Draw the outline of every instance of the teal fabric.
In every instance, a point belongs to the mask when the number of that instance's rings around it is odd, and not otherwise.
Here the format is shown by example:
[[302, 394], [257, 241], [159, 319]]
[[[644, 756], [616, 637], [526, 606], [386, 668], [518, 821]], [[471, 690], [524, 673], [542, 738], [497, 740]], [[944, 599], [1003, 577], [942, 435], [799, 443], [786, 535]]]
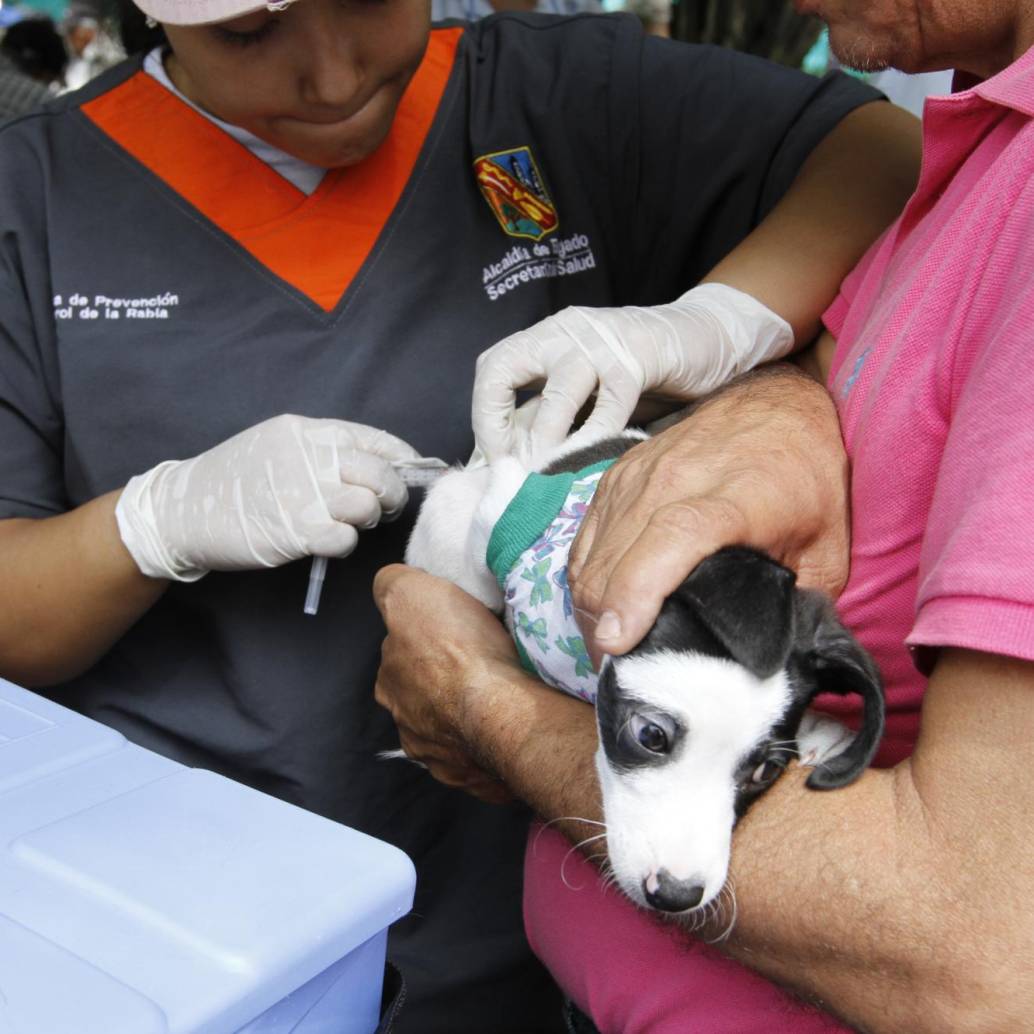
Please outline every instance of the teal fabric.
[[614, 463], [614, 459], [606, 459], [577, 471], [548, 475], [537, 473], [530, 474], [509, 504], [494, 528], [486, 552], [486, 561], [501, 588], [505, 590], [505, 581], [520, 555], [532, 545], [557, 515], [575, 480], [608, 468]]

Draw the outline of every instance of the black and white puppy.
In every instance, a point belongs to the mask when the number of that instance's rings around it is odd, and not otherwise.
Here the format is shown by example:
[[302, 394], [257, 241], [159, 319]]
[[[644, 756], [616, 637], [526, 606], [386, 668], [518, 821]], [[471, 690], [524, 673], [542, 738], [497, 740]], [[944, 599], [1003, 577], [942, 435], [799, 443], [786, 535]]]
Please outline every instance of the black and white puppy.
[[[599, 742], [596, 765], [602, 793], [609, 856], [619, 887], [638, 904], [674, 914], [704, 907], [715, 900], [726, 883], [733, 827], [755, 800], [774, 784], [794, 756], [815, 767], [806, 784], [817, 791], [841, 787], [855, 780], [870, 763], [883, 733], [884, 703], [881, 680], [871, 659], [838, 620], [829, 600], [820, 593], [796, 589], [794, 573], [757, 550], [731, 546], [703, 560], [666, 601], [652, 629], [634, 651], [602, 662], [595, 697]], [[406, 561], [456, 583], [503, 616], [519, 642], [514, 600], [486, 561], [493, 530], [532, 472], [517, 459], [509, 458], [487, 467], [456, 469], [442, 476], [428, 492], [408, 546]], [[601, 460], [619, 455], [645, 437], [637, 431], [558, 453], [539, 472], [550, 476], [582, 471]], [[834, 720], [806, 709], [813, 698], [821, 692], [862, 695], [865, 715], [857, 736]], [[539, 670], [543, 677], [564, 689], [584, 695]], [[541, 630], [542, 650], [549, 650], [549, 634]]]

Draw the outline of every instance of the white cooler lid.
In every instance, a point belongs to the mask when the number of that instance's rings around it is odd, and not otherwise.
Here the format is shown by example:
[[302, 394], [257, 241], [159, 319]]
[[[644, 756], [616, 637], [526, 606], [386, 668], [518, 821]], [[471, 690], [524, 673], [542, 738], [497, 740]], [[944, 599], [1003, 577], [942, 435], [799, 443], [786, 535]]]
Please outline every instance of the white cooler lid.
[[114, 731], [0, 679], [0, 1003], [0, 1034], [153, 1034], [231, 1034], [399, 918], [411, 908], [415, 878], [412, 862], [399, 849], [212, 773], [183, 766], [131, 744]]

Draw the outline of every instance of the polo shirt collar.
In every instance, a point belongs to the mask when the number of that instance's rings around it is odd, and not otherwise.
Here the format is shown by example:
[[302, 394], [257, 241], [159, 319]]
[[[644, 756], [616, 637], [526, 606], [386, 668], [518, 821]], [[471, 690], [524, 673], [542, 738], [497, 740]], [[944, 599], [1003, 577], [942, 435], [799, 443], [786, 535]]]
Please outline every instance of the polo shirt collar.
[[953, 100], [979, 98], [993, 104], [1010, 108], [1030, 117], [1034, 115], [1034, 47], [1031, 47], [1015, 61], [997, 74], [986, 80], [978, 80], [963, 73], [956, 73], [952, 88], [956, 91], [952, 96]]

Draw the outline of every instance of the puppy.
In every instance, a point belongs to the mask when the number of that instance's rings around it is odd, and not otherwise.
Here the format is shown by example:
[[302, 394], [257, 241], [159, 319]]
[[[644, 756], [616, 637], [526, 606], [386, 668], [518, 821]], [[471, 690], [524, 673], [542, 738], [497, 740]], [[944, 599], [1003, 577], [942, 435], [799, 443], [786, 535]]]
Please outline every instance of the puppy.
[[[429, 489], [408, 545], [406, 562], [451, 580], [504, 617], [525, 667], [553, 686], [595, 703], [599, 738], [596, 764], [602, 795], [609, 856], [618, 885], [637, 904], [671, 914], [703, 908], [715, 900], [726, 882], [733, 827], [755, 800], [774, 784], [794, 756], [815, 767], [806, 786], [819, 791], [852, 783], [870, 763], [884, 731], [884, 703], [881, 680], [872, 660], [837, 619], [830, 601], [819, 593], [795, 588], [795, 574], [758, 550], [732, 546], [705, 558], [665, 602], [653, 628], [633, 651], [604, 661], [598, 674], [594, 672], [574, 616], [566, 575], [567, 552], [598, 482], [612, 460], [647, 436], [631, 431], [584, 446], [572, 441], [535, 472], [513, 457], [485, 467], [452, 470]], [[857, 736], [835, 721], [806, 710], [811, 700], [822, 692], [861, 694], [865, 706]]]

